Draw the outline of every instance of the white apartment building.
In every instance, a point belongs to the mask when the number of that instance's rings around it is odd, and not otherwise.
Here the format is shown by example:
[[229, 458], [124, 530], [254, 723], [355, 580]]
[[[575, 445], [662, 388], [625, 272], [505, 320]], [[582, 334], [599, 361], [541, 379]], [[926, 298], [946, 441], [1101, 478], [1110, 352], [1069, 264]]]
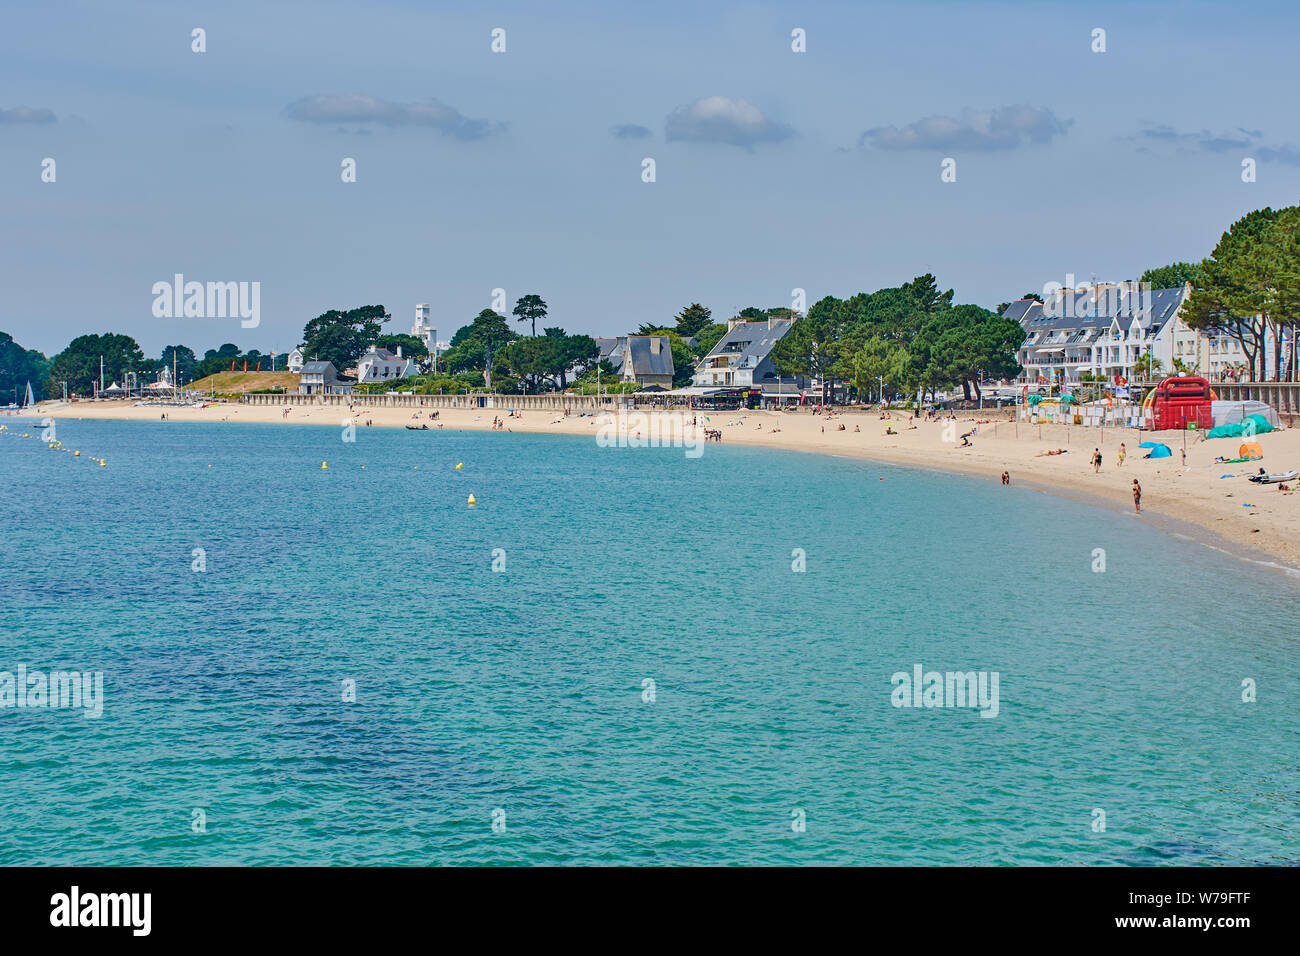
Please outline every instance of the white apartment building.
[[1084, 290], [1063, 290], [1042, 303], [1029, 299], [1011, 303], [1003, 314], [1020, 322], [1027, 335], [1016, 356], [1023, 369], [1020, 381], [1035, 384], [1078, 384], [1084, 372], [1109, 381], [1130, 378], [1140, 357], [1149, 353], [1160, 362], [1160, 372], [1173, 373], [1174, 358], [1195, 350], [1198, 334], [1187, 327], [1178, 317], [1179, 310], [1190, 294], [1190, 287], [1141, 292], [1134, 283], [1095, 285]]

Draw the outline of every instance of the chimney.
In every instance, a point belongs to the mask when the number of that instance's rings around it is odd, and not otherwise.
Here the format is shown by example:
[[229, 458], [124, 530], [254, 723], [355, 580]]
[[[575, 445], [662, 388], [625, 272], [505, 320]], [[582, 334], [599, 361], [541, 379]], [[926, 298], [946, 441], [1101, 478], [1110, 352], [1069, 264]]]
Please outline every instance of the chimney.
[[658, 336], [652, 336], [650, 340], [652, 354], [656, 355], [660, 354], [662, 345], [662, 339]]
[[743, 319], [738, 316], [736, 317], [728, 318], [728, 332], [732, 331], [736, 325], [744, 321]]

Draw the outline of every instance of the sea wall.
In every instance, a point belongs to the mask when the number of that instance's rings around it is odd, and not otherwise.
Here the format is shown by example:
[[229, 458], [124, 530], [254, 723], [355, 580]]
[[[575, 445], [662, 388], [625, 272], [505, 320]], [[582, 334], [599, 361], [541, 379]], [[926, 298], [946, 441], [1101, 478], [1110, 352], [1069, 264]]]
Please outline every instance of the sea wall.
[[534, 396], [482, 394], [452, 395], [390, 395], [386, 394], [306, 395], [291, 393], [267, 393], [263, 394], [246, 394], [240, 397], [240, 404], [262, 406], [291, 406], [383, 408], [449, 408], [468, 409], [475, 408], [558, 411], [565, 409], [591, 410], [616, 408], [623, 396], [532, 395]]

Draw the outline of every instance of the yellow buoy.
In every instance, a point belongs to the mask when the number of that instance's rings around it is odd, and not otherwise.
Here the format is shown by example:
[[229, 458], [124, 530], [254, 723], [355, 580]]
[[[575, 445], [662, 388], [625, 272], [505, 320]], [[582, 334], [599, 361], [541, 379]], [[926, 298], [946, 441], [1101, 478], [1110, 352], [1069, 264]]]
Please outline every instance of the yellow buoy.
[[105, 467], [106, 465], [105, 461], [101, 459], [99, 462], [100, 467]]
[[73, 456], [80, 457], [80, 451], [76, 451]]
[[470, 494], [468, 498], [468, 506], [476, 506], [476, 500], [474, 495]]
[[327, 469], [327, 463], [323, 461], [321, 467], [322, 471]]
[[456, 464], [456, 470], [461, 470], [463, 466], [463, 462]]

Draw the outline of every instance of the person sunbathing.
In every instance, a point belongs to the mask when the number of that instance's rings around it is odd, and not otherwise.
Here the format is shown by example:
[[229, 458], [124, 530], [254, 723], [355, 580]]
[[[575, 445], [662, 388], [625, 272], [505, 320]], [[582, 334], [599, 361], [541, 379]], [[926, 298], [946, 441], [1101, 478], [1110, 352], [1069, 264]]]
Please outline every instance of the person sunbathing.
[[1034, 457], [1053, 456], [1062, 455], [1068, 453], [1067, 450], [1059, 448], [1055, 450], [1048, 450], [1038, 454]]

